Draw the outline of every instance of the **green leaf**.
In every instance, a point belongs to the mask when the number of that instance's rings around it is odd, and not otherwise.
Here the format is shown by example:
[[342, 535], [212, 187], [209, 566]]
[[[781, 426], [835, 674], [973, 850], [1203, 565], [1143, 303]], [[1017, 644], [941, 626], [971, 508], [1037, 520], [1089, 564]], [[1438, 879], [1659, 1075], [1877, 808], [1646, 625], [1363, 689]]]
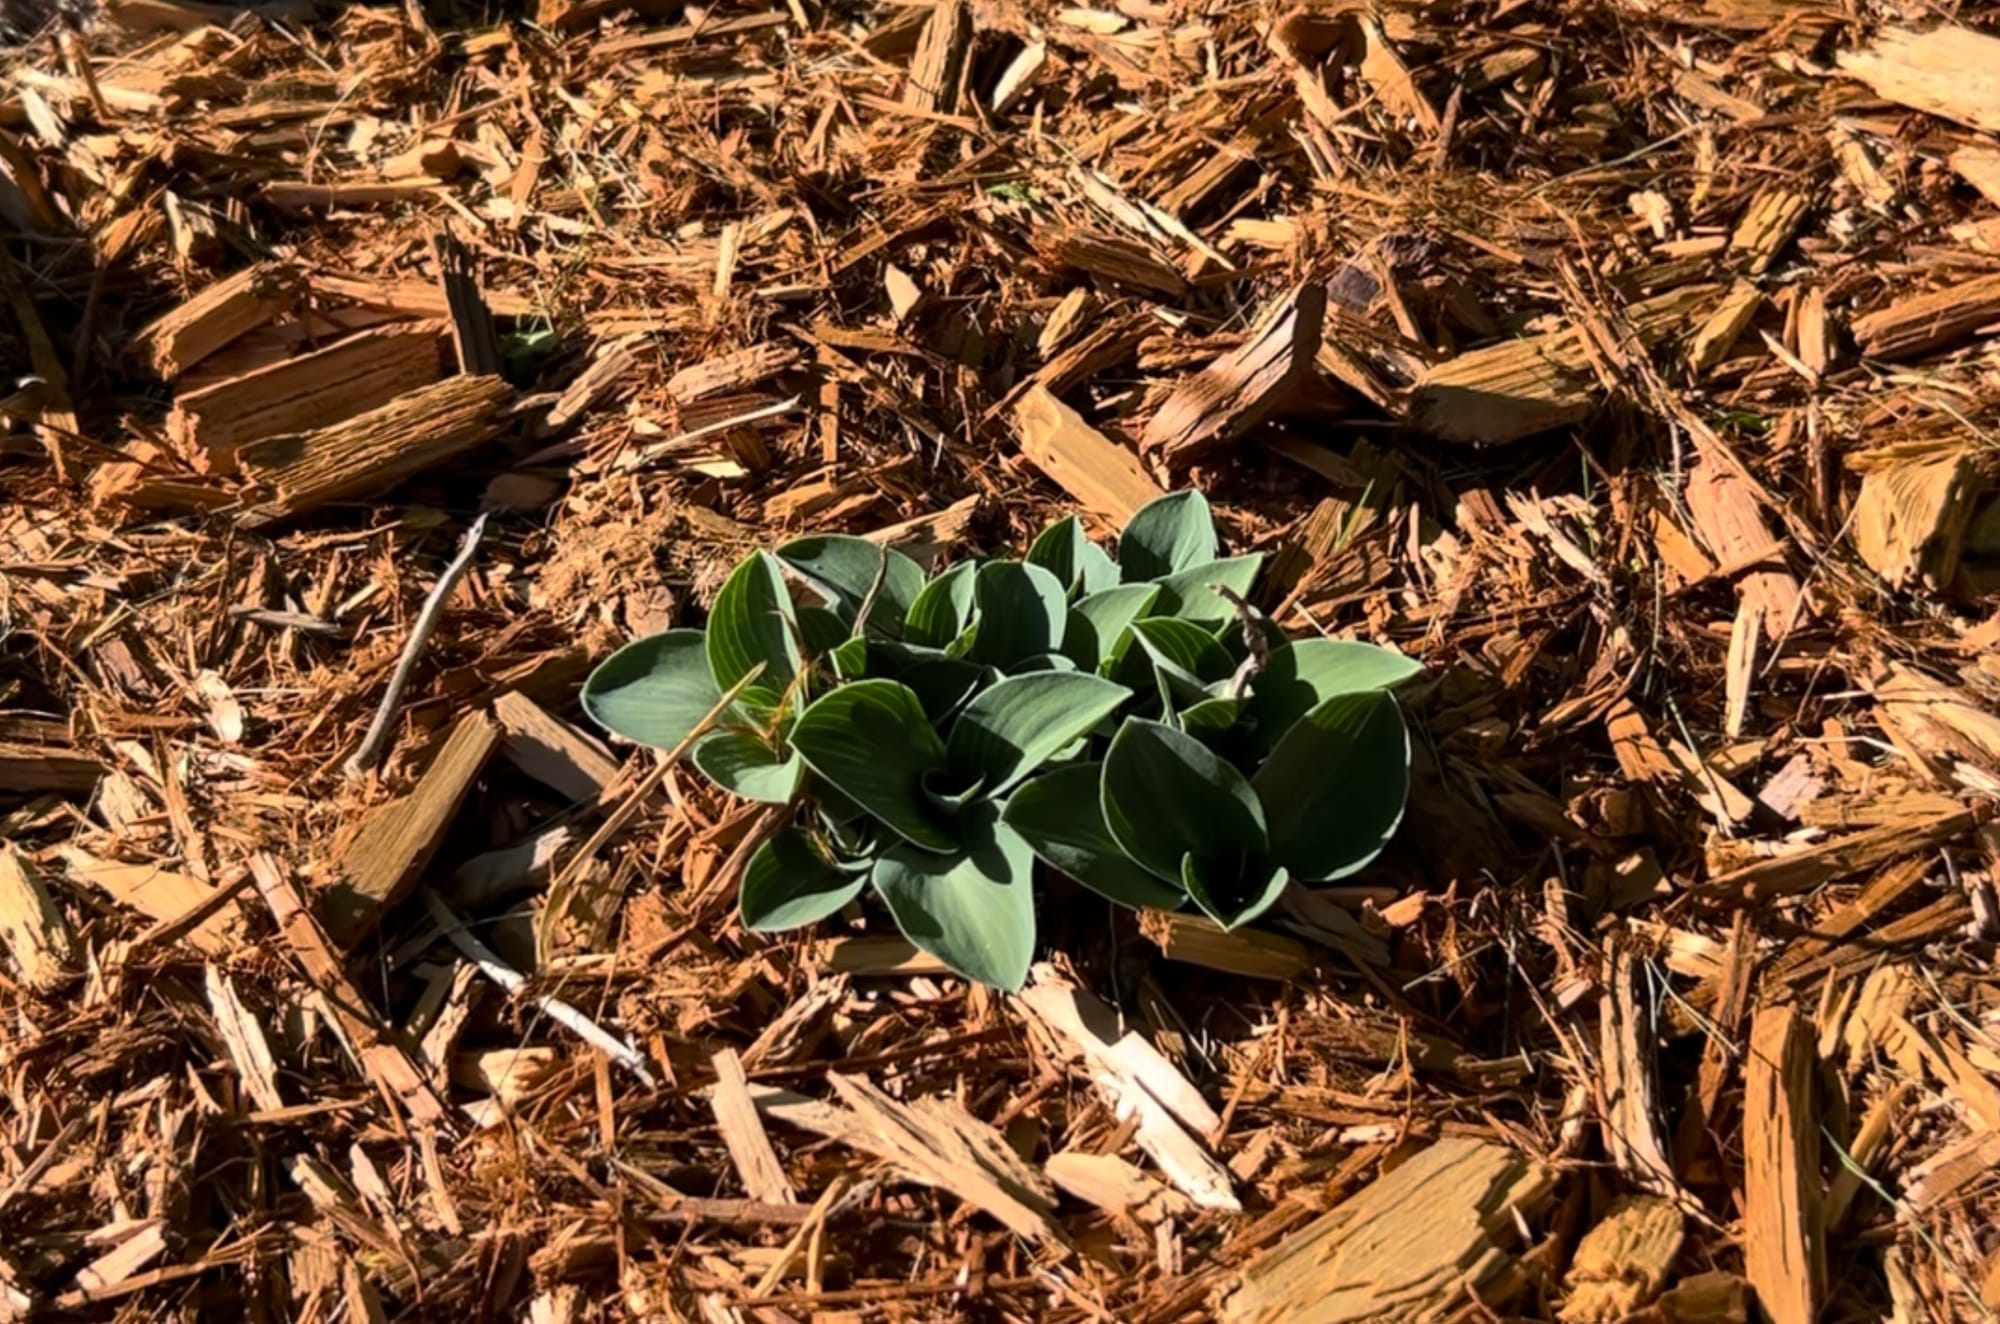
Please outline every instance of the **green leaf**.
[[1421, 664], [1394, 651], [1358, 641], [1307, 638], [1273, 651], [1263, 671], [1254, 679], [1246, 715], [1254, 725], [1259, 752], [1268, 751], [1304, 715], [1328, 699], [1348, 694], [1385, 690], [1419, 673]]
[[978, 628], [971, 647], [971, 659], [1005, 669], [1028, 656], [1058, 650], [1061, 645], [1068, 611], [1064, 587], [1044, 568], [1013, 561], [994, 561], [980, 567], [973, 582]]
[[1033, 854], [1019, 835], [999, 821], [998, 806], [988, 802], [970, 807], [962, 822], [964, 848], [940, 856], [905, 845], [890, 848], [878, 861], [870, 879], [902, 932], [911, 942], [965, 977], [1009, 991], [1022, 987], [1036, 945], [1032, 889]]
[[1110, 900], [1132, 908], [1177, 909], [1186, 899], [1177, 886], [1164, 882], [1129, 860], [1111, 835], [1104, 821], [1099, 795], [1101, 764], [1093, 762], [1058, 767], [1020, 786], [1008, 800], [1002, 816], [1044, 863]]
[[1118, 569], [1105, 552], [1087, 537], [1078, 518], [1072, 515], [1049, 526], [1031, 544], [1026, 557], [1027, 562], [1048, 569], [1064, 587], [1071, 599], [1118, 584]]
[[793, 628], [796, 621], [778, 561], [765, 551], [754, 551], [735, 567], [711, 606], [706, 642], [709, 665], [716, 684], [725, 691], [761, 662], [766, 666], [758, 685], [781, 694], [796, 675], [801, 661]]
[[1289, 881], [1289, 875], [1284, 868], [1255, 857], [1241, 858], [1233, 871], [1218, 872], [1214, 865], [1204, 865], [1189, 854], [1182, 860], [1182, 880], [1189, 896], [1203, 912], [1226, 929], [1233, 929], [1261, 915], [1281, 896]]
[[1180, 618], [1213, 630], [1236, 621], [1234, 606], [1210, 586], [1220, 584], [1247, 598], [1261, 565], [1262, 553], [1208, 562], [1175, 573], [1160, 581], [1161, 595], [1155, 607], [1155, 614]]
[[1178, 701], [1182, 703], [1199, 702], [1205, 695], [1204, 687], [1210, 682], [1226, 678], [1233, 669], [1228, 654], [1213, 635], [1190, 622], [1168, 617], [1136, 620], [1131, 627], [1134, 635], [1156, 668], [1167, 681]]
[[[814, 535], [790, 541], [776, 549], [775, 556], [832, 601], [841, 621], [851, 629], [858, 611], [873, 590], [875, 596], [865, 624], [867, 633], [890, 638], [901, 637], [908, 611], [926, 584], [922, 568], [905, 554], [849, 535]], [[879, 590], [875, 589], [878, 573], [881, 577]]]
[[1115, 710], [1132, 692], [1124, 687], [1080, 672], [1040, 672], [1006, 678], [977, 694], [953, 724], [946, 742], [946, 764], [960, 779], [982, 778], [988, 795], [998, 797], [1070, 742], [1084, 735]]
[[836, 676], [842, 680], [855, 680], [867, 677], [874, 660], [870, 637], [862, 635], [846, 639], [831, 651], [830, 656]]
[[1021, 660], [1008, 669], [1008, 674], [1015, 675], [1055, 671], [1074, 673], [1080, 670], [1076, 661], [1063, 653], [1052, 652], [1034, 655]]
[[924, 789], [924, 775], [944, 767], [944, 748], [913, 690], [892, 680], [864, 680], [845, 684], [812, 703], [799, 717], [790, 734], [792, 746], [816, 774], [910, 842], [935, 852], [956, 850], [955, 836], [932, 816]]
[[695, 745], [690, 756], [696, 767], [714, 784], [744, 799], [777, 804], [789, 803], [797, 793], [804, 775], [804, 765], [796, 754], [781, 755], [757, 735], [740, 729], [712, 732]]
[[1211, 749], [1228, 757], [1224, 741], [1234, 729], [1243, 705], [1242, 699], [1212, 696], [1181, 710], [1177, 715], [1182, 730], [1194, 736]]
[[1409, 738], [1398, 704], [1390, 694], [1379, 690], [1332, 696], [1289, 728], [1253, 779], [1268, 818], [1272, 858], [1306, 881], [1332, 880], [1352, 874], [1378, 855], [1401, 822], [1410, 784]]
[[844, 644], [851, 642], [849, 629], [833, 611], [821, 607], [806, 606], [794, 608], [800, 642], [807, 658], [816, 659], [832, 657]]
[[586, 714], [609, 731], [636, 742], [664, 750], [676, 748], [723, 697], [709, 669], [704, 636], [700, 630], [677, 629], [639, 639], [617, 650], [594, 670], [583, 686], [581, 701]]
[[1158, 498], [1134, 513], [1118, 539], [1118, 563], [1125, 583], [1155, 580], [1215, 559], [1218, 544], [1208, 503], [1199, 491], [1191, 489]]
[[819, 853], [808, 834], [790, 826], [782, 828], [758, 848], [745, 869], [739, 895], [739, 909], [745, 929], [771, 934], [797, 928], [828, 918], [858, 896], [866, 881], [865, 875], [842, 872]]
[[907, 611], [903, 634], [907, 643], [944, 648], [962, 633], [970, 622], [974, 605], [973, 577], [977, 568], [974, 562], [960, 562], [933, 579], [919, 592]]
[[934, 727], [942, 728], [989, 676], [988, 669], [959, 659], [935, 658], [921, 661], [898, 673], [895, 679], [916, 694], [926, 716]]
[[1124, 632], [1132, 622], [1147, 615], [1159, 597], [1159, 587], [1152, 584], [1130, 584], [1098, 591], [1083, 598], [1070, 609], [1064, 640], [1064, 650], [1082, 669], [1102, 673], [1130, 646]]
[[1206, 874], [1234, 873], [1243, 858], [1263, 855], [1267, 845], [1263, 808], [1251, 786], [1234, 767], [1218, 757], [1196, 738], [1157, 722], [1128, 718], [1113, 739], [1104, 763], [1100, 797], [1107, 828], [1126, 855], [1161, 878], [1178, 884], [1183, 879], [1182, 856], [1193, 855]]

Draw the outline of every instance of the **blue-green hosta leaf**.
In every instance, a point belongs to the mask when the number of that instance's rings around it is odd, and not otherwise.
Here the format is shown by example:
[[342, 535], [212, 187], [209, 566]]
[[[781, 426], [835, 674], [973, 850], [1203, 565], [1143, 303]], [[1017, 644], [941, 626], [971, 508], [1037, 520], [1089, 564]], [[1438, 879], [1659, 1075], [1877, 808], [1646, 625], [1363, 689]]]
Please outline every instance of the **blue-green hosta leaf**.
[[1263, 807], [1243, 775], [1192, 736], [1157, 722], [1128, 718], [1110, 743], [1101, 780], [1101, 805], [1107, 828], [1127, 856], [1164, 880], [1178, 884], [1183, 878], [1182, 856], [1193, 855], [1206, 876], [1235, 872], [1243, 859], [1264, 856], [1268, 844]]
[[954, 565], [924, 586], [913, 601], [906, 614], [902, 638], [910, 644], [944, 648], [960, 636], [971, 621], [974, 605], [973, 577], [977, 568], [974, 562], [961, 562]]
[[1307, 638], [1274, 650], [1252, 685], [1246, 716], [1254, 726], [1259, 752], [1270, 750], [1296, 721], [1324, 701], [1342, 695], [1389, 689], [1419, 673], [1421, 664], [1393, 650], [1357, 641]]
[[1063, 653], [1043, 653], [1024, 658], [1007, 670], [1009, 675], [1020, 675], [1041, 672], [1059, 671], [1069, 673], [1078, 672], [1080, 668], [1074, 659]]
[[946, 765], [959, 780], [982, 779], [986, 794], [998, 797], [1072, 741], [1079, 738], [1116, 710], [1131, 692], [1123, 686], [1079, 672], [1040, 672], [1006, 678], [977, 694], [954, 722], [946, 741]]
[[830, 660], [837, 676], [844, 681], [867, 678], [874, 661], [870, 640], [865, 634], [846, 639], [830, 652]]
[[[907, 612], [926, 584], [922, 568], [905, 554], [849, 535], [814, 535], [790, 541], [776, 549], [775, 556], [830, 600], [843, 623], [851, 628], [858, 611], [873, 589], [875, 595], [865, 626], [868, 634], [891, 638], [901, 637]], [[881, 580], [879, 590], [875, 587], [879, 573]]]
[[1101, 764], [1093, 762], [1058, 767], [1021, 785], [1007, 801], [1002, 819], [1022, 836], [1041, 861], [1108, 899], [1131, 908], [1177, 909], [1186, 899], [1178, 885], [1161, 880], [1126, 857], [1105, 825], [1099, 796]]
[[1025, 658], [1061, 648], [1068, 610], [1064, 588], [1054, 575], [1041, 567], [1013, 561], [994, 561], [981, 566], [973, 579], [977, 627], [969, 655], [973, 660], [1006, 669]]
[[1010, 991], [1021, 988], [1034, 952], [1035, 932], [1032, 885], [1033, 854], [1019, 835], [999, 821], [999, 807], [989, 801], [969, 807], [960, 824], [964, 845], [950, 854], [935, 854], [906, 845], [892, 847], [878, 860], [870, 879], [906, 938], [965, 977]]
[[958, 847], [952, 831], [937, 821], [924, 790], [925, 776], [944, 767], [944, 748], [914, 691], [893, 680], [864, 680], [845, 684], [812, 703], [799, 717], [790, 734], [791, 744], [815, 775], [836, 788], [905, 839], [932, 851], [951, 851]]
[[920, 661], [898, 673], [895, 679], [916, 693], [925, 714], [935, 729], [944, 729], [953, 715], [991, 675], [988, 669], [964, 660], [940, 657]]
[[1281, 896], [1289, 881], [1289, 875], [1283, 867], [1255, 856], [1239, 859], [1232, 870], [1212, 862], [1203, 864], [1190, 855], [1183, 858], [1183, 884], [1189, 896], [1203, 912], [1226, 929], [1232, 929], [1261, 915]]
[[781, 694], [797, 674], [801, 661], [795, 632], [796, 620], [778, 561], [767, 552], [756, 550], [736, 566], [711, 606], [706, 642], [708, 661], [716, 684], [725, 690], [734, 685], [758, 663], [766, 665], [757, 686]]
[[696, 767], [717, 786], [745, 799], [778, 804], [789, 803], [798, 792], [804, 776], [804, 764], [794, 752], [781, 754], [756, 735], [745, 730], [724, 730], [705, 735], [689, 754]]
[[739, 893], [739, 910], [746, 930], [770, 933], [798, 928], [829, 917], [858, 896], [866, 881], [865, 873], [841, 870], [820, 853], [808, 834], [790, 826], [782, 828], [759, 847], [746, 867]]
[[807, 606], [793, 608], [798, 627], [798, 635], [806, 657], [815, 659], [829, 658], [844, 644], [850, 642], [850, 632], [837, 614], [828, 608]]
[[1147, 616], [1159, 596], [1159, 586], [1151, 584], [1129, 584], [1094, 592], [1071, 606], [1065, 633], [1064, 650], [1082, 669], [1103, 674], [1131, 646], [1125, 631], [1132, 621]]
[[1181, 729], [1200, 740], [1203, 744], [1227, 757], [1227, 748], [1223, 742], [1233, 731], [1243, 706], [1243, 700], [1229, 697], [1211, 697], [1180, 710], [1177, 716]]
[[1191, 622], [1169, 617], [1136, 620], [1131, 627], [1135, 637], [1154, 666], [1163, 677], [1178, 704], [1196, 703], [1205, 697], [1205, 687], [1211, 682], [1226, 679], [1233, 669], [1228, 654], [1212, 634]]
[[1253, 783], [1265, 807], [1271, 842], [1270, 857], [1303, 880], [1333, 880], [1353, 873], [1378, 855], [1401, 822], [1410, 784], [1409, 737], [1397, 702], [1385, 691], [1373, 690], [1330, 697], [1292, 725], [1259, 769]]
[[1025, 559], [1050, 571], [1064, 587], [1071, 600], [1119, 583], [1118, 568], [1104, 551], [1088, 538], [1076, 516], [1072, 515], [1049, 526], [1032, 542]]
[[584, 710], [595, 722], [623, 738], [668, 751], [679, 745], [721, 699], [723, 693], [712, 678], [703, 634], [700, 630], [677, 629], [639, 639], [617, 650], [594, 670], [583, 686], [581, 700]]
[[1118, 538], [1118, 563], [1124, 583], [1156, 580], [1216, 558], [1217, 540], [1208, 503], [1199, 491], [1191, 489], [1157, 498], [1133, 514]]
[[1159, 581], [1161, 595], [1155, 607], [1155, 615], [1177, 617], [1213, 630], [1237, 620], [1234, 606], [1212, 588], [1218, 583], [1247, 599], [1262, 562], [1262, 553], [1253, 553], [1245, 556], [1213, 561], [1179, 571]]

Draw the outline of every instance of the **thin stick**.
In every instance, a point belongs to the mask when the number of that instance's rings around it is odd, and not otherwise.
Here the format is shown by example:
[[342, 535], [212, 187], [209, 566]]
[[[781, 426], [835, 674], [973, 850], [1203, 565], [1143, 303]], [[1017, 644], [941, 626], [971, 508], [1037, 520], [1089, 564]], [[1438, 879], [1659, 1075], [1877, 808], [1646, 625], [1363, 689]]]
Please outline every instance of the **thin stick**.
[[[537, 1008], [631, 1071], [648, 1088], [657, 1088], [657, 1082], [639, 1051], [596, 1023], [578, 1009], [551, 995], [538, 995], [531, 999]], [[520, 991], [527, 978], [504, 962], [468, 930], [464, 922], [434, 892], [426, 890], [424, 900], [451, 943], [485, 975], [510, 995]]]
[[424, 603], [373, 719], [360, 745], [342, 767], [348, 777], [360, 776], [371, 768], [386, 750], [390, 724], [413, 672], [416, 661], [442, 616], [444, 605], [456, 585], [470, 567], [485, 527], [487, 514], [481, 513], [468, 530], [457, 556], [446, 567]]

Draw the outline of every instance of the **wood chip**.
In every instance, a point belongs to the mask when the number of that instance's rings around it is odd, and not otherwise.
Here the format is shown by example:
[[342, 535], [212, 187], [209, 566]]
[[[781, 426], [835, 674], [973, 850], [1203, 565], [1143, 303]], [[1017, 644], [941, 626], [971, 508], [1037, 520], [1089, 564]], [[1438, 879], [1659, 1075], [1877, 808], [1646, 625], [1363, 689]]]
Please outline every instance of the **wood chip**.
[[724, 1049], [710, 1060], [718, 1080], [710, 1096], [710, 1103], [741, 1182], [751, 1199], [774, 1204], [796, 1203], [796, 1194], [765, 1132], [751, 1096], [740, 1058], [733, 1050]]
[[518, 691], [510, 691], [495, 700], [492, 711], [502, 730], [501, 751], [520, 769], [571, 801], [597, 801], [618, 775], [619, 765], [600, 743], [569, 723], [553, 716]]
[[[153, 865], [123, 864], [99, 859], [75, 846], [64, 847], [60, 854], [70, 874], [155, 921], [171, 922], [210, 903], [218, 890], [204, 881]], [[213, 956], [227, 955], [239, 945], [242, 937], [242, 914], [232, 903], [200, 922], [186, 935], [189, 942], [203, 953]]]
[[321, 894], [319, 913], [333, 942], [344, 948], [353, 946], [374, 929], [386, 911], [410, 893], [499, 739], [501, 729], [486, 713], [474, 711], [461, 718], [410, 794], [372, 809], [334, 865], [339, 879]]
[[1238, 438], [1287, 403], [1313, 365], [1319, 349], [1326, 304], [1325, 286], [1308, 282], [1268, 307], [1244, 344], [1182, 383], [1159, 409], [1141, 437], [1140, 448], [1158, 469], [1180, 469], [1208, 450]]
[[1760, 1009], [1753, 1018], [1745, 1066], [1743, 1207], [1746, 1275], [1773, 1324], [1810, 1324], [1818, 1318], [1825, 1292], [1826, 1254], [1820, 1183], [1819, 1115], [1813, 1099], [1814, 1059], [1811, 1028], [1793, 1007], [1782, 1004]]
[[1470, 1298], [1492, 1303], [1488, 1289], [1508, 1265], [1507, 1249], [1518, 1241], [1516, 1218], [1545, 1204], [1552, 1187], [1549, 1175], [1530, 1159], [1500, 1146], [1461, 1137], [1443, 1137], [1245, 1266], [1240, 1287], [1225, 1301], [1220, 1318], [1227, 1324], [1275, 1324], [1282, 1320], [1311, 1320], [1319, 1324], [1372, 1321], [1412, 1324], [1443, 1318]]
[[1133, 453], [1089, 426], [1076, 412], [1041, 386], [1030, 389], [1014, 407], [1013, 424], [1023, 454], [1089, 511], [1113, 527], [1121, 527], [1137, 509], [1164, 494]]
[[1880, 97], [1979, 129], [2000, 133], [2000, 39], [1947, 23], [1922, 33], [1902, 28], [1884, 28], [1868, 48], [1841, 52], [1836, 59], [1841, 70], [1871, 86]]
[[1948, 452], [1942, 455], [1892, 460], [1872, 467], [1864, 474], [1851, 519], [1855, 550], [1892, 589], [1920, 583], [1936, 592], [1950, 584], [1957, 570], [1963, 541], [1974, 513], [1976, 499], [1987, 484], [1967, 452]]
[[1892, 361], [1911, 359], [1951, 346], [1983, 328], [2000, 325], [2000, 275], [1988, 275], [1927, 293], [1909, 295], [1886, 307], [1857, 319], [1851, 328], [1855, 343], [1865, 356]]
[[170, 380], [252, 330], [267, 323], [292, 307], [301, 288], [295, 270], [281, 262], [262, 263], [213, 283], [192, 298], [141, 330], [133, 342], [133, 352], [145, 361], [159, 378]]
[[1616, 1324], [1652, 1301], [1666, 1284], [1685, 1239], [1685, 1219], [1674, 1201], [1656, 1196], [1627, 1196], [1618, 1198], [1579, 1243], [1566, 1275], [1570, 1294], [1558, 1316], [1566, 1324]]
[[236, 454], [243, 468], [269, 496], [238, 517], [248, 527], [262, 527], [333, 502], [383, 492], [396, 483], [494, 438], [501, 430], [500, 409], [512, 390], [501, 378], [457, 376], [403, 394], [387, 404], [318, 430], [263, 440], [240, 448]]
[[55, 993], [78, 974], [78, 947], [68, 921], [42, 884], [39, 874], [11, 843], [0, 841], [0, 942], [4, 942], [22, 982], [42, 996]]
[[1052, 1219], [1053, 1193], [1041, 1176], [1021, 1162], [998, 1132], [947, 1100], [928, 1098], [901, 1104], [862, 1079], [829, 1072], [828, 1079], [843, 1106], [828, 1105], [775, 1089], [750, 1087], [758, 1109], [772, 1119], [799, 1126], [874, 1154], [908, 1179], [950, 1191], [1028, 1241], [1062, 1240], [1062, 1233]]
[[1119, 1115], [1136, 1123], [1135, 1140], [1155, 1160], [1170, 1183], [1200, 1207], [1235, 1212], [1241, 1209], [1228, 1175], [1194, 1137], [1208, 1135], [1220, 1128], [1220, 1120], [1195, 1088], [1146, 1040], [1121, 1026], [1112, 1009], [1089, 993], [1070, 987], [1046, 967], [1036, 969], [1032, 985], [1015, 999], [1065, 1056], [1081, 1058], [1099, 1090]]
[[179, 452], [200, 473], [234, 474], [238, 449], [261, 439], [337, 424], [439, 380], [442, 374], [442, 327], [423, 323], [362, 331], [323, 349], [177, 395], [167, 422], [167, 434]]

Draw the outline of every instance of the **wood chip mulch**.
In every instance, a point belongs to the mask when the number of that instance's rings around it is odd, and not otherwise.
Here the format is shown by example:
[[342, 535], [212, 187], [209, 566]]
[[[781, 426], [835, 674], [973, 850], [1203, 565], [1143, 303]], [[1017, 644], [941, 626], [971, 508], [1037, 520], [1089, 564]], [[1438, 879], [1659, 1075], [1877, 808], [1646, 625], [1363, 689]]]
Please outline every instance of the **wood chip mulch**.
[[[2000, 1315], [2000, 444], [2000, 6], [1693, 0], [1049, 4], [545, 0], [534, 14], [468, 6], [113, 0], [65, 7], [2, 1], [23, 42], [0, 66], [0, 871], [0, 1317], [141, 1320], [1262, 1321], [1985, 1321]], [[934, 560], [1011, 550], [1069, 510], [1105, 536], [1152, 494], [1205, 489], [1232, 546], [1268, 554], [1262, 604], [1289, 630], [1365, 637], [1416, 655], [1417, 788], [1397, 843], [1361, 876], [1295, 893], [1246, 933], [1047, 892], [1044, 962], [1018, 996], [967, 987], [906, 946], [874, 909], [776, 940], [737, 927], [734, 883], [768, 816], [590, 728], [575, 696], [592, 663], [632, 635], [691, 623], [745, 549], [808, 529], [860, 532]], [[363, 738], [407, 652], [407, 680], [375, 742]]]

